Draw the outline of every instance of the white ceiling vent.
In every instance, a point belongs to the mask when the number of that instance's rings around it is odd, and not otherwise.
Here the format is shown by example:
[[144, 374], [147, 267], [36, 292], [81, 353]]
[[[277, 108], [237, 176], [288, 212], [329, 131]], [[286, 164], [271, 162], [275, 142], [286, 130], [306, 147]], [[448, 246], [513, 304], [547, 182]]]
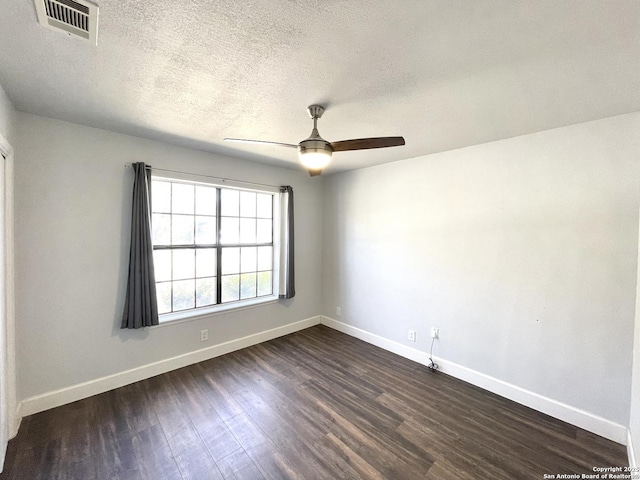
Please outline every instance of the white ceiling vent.
[[98, 6], [84, 0], [34, 0], [37, 12], [39, 23], [43, 25], [87, 40], [97, 45]]

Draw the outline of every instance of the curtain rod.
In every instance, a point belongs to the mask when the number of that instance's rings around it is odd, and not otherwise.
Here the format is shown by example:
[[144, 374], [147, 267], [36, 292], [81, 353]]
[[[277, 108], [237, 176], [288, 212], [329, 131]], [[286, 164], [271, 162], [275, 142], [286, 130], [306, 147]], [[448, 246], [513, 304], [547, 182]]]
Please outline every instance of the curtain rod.
[[[229, 178], [213, 176], [209, 175], [192, 173], [159, 168], [155, 168], [147, 164], [147, 169], [170, 173], [184, 174], [188, 175], [192, 175], [198, 177], [202, 177], [220, 180], [223, 182], [228, 181], [240, 183], [265, 187], [278, 188], [282, 187], [279, 185], [273, 185], [246, 181]], [[130, 168], [132, 164], [125, 164], [125, 168]]]

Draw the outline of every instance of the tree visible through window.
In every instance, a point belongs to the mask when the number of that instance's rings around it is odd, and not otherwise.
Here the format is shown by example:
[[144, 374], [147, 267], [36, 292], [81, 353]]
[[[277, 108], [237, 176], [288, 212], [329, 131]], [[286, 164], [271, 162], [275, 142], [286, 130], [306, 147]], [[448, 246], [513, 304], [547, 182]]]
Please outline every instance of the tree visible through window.
[[253, 299], [273, 294], [274, 249], [274, 197], [273, 193], [219, 187], [211, 185], [155, 178], [152, 182], [152, 216], [155, 270], [159, 313], [163, 314]]

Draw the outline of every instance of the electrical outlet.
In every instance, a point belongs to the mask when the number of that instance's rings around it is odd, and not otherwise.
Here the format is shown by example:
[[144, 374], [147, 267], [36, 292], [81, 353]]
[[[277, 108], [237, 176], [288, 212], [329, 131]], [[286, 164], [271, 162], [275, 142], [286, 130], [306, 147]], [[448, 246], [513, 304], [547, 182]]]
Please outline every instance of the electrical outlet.
[[200, 341], [203, 342], [208, 340], [208, 329], [202, 329], [200, 333]]
[[336, 314], [339, 318], [341, 315], [341, 308], [342, 307], [338, 306], [336, 308]]
[[439, 338], [439, 329], [435, 327], [432, 327], [431, 330], [431, 337], [434, 338]]
[[408, 333], [408, 337], [409, 341], [414, 342], [416, 341], [416, 331], [414, 330], [409, 330]]

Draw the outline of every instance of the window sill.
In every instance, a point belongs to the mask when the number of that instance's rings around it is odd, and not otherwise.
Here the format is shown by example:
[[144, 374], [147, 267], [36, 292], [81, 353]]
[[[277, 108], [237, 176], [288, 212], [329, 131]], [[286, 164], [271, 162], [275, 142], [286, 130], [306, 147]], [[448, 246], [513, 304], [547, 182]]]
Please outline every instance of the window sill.
[[257, 299], [247, 300], [224, 304], [211, 307], [207, 307], [159, 315], [159, 325], [152, 328], [156, 328], [204, 318], [253, 308], [260, 306], [277, 302], [280, 298], [276, 295], [270, 295]]

